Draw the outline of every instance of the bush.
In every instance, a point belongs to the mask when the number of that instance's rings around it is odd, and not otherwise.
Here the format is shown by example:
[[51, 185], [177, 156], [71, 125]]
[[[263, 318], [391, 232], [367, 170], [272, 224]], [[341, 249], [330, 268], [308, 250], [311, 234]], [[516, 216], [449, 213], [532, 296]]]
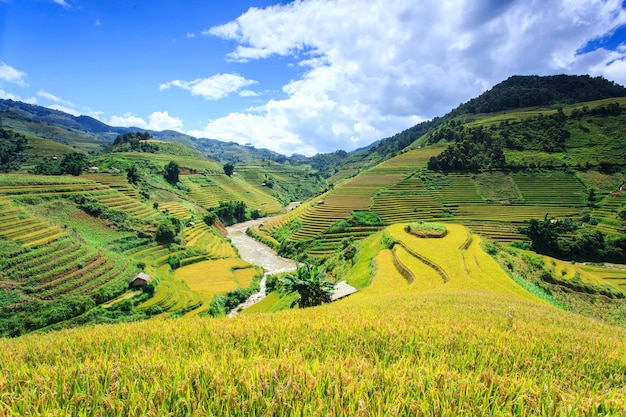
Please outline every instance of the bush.
[[437, 223], [427, 222], [417, 222], [408, 224], [405, 228], [406, 232], [422, 238], [439, 238], [447, 236], [447, 229], [442, 225]]
[[173, 217], [168, 217], [159, 224], [156, 231], [155, 238], [156, 241], [162, 244], [171, 243], [181, 230], [181, 224], [179, 220]]

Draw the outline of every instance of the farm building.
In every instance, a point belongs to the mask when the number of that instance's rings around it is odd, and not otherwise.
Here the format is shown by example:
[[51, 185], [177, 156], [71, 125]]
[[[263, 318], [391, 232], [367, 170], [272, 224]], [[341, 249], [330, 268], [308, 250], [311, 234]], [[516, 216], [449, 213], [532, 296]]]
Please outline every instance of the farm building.
[[149, 282], [151, 281], [151, 277], [147, 274], [145, 272], [141, 272], [138, 274], [130, 281], [129, 286], [131, 288], [142, 288], [146, 287]]
[[342, 298], [352, 294], [357, 291], [355, 287], [350, 286], [346, 281], [341, 281], [335, 285], [333, 292], [331, 296], [331, 301], [335, 301]]

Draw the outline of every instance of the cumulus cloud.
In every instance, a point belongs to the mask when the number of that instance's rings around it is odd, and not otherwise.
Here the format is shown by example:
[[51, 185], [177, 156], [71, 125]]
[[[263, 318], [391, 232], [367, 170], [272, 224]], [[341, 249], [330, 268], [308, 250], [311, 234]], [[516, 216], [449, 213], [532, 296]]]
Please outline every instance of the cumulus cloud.
[[197, 95], [202, 97], [207, 100], [218, 100], [227, 96], [232, 93], [237, 92], [243, 88], [257, 83], [256, 81], [247, 79], [237, 74], [217, 74], [207, 78], [201, 78], [189, 81], [174, 80], [160, 85], [158, 89], [163, 90], [175, 87], [190, 91], [192, 95]]
[[52, 1], [58, 5], [62, 6], [63, 8], [70, 9], [71, 7], [70, 3], [69, 5], [65, 0], [54, 0]]
[[51, 109], [61, 111], [65, 113], [67, 113], [73, 116], [79, 116], [81, 113], [77, 110], [71, 107], [68, 107], [61, 104], [52, 104], [54, 105], [49, 105], [43, 106]]
[[0, 89], [0, 99], [19, 101], [24, 102], [30, 104], [37, 104], [37, 98], [35, 97], [29, 97], [23, 98], [19, 96], [9, 92], [5, 91], [2, 89]]
[[40, 97], [54, 102], [65, 106], [74, 107], [74, 105], [69, 101], [63, 99], [53, 94], [43, 90], [39, 90], [37, 94]]
[[[352, 149], [393, 134], [422, 120], [441, 115], [510, 76], [518, 74], [591, 73], [624, 82], [626, 52], [623, 48], [612, 51], [601, 50], [580, 52], [590, 41], [600, 39], [626, 23], [626, 13], [620, 0], [564, 0], [556, 1], [484, 0], [480, 1], [402, 0], [308, 0], [262, 8], [251, 8], [235, 20], [201, 33], [235, 42], [234, 49], [224, 58], [241, 63], [278, 56], [291, 56], [302, 70], [300, 75], [283, 86], [284, 99], [272, 100], [247, 112], [232, 113], [222, 118], [210, 120], [205, 128], [194, 132], [203, 136], [247, 142], [281, 151], [330, 151], [338, 148]], [[161, 86], [203, 90], [200, 86], [203, 80], [191, 82], [174, 81]], [[203, 95], [211, 100], [224, 95], [207, 89]], [[218, 87], [216, 91], [237, 91]]]
[[24, 71], [19, 70], [1, 61], [0, 62], [0, 81], [5, 81], [13, 83], [23, 87], [27, 86], [25, 79], [27, 75]]
[[108, 122], [109, 125], [119, 127], [134, 127], [156, 131], [171, 130], [182, 132], [183, 127], [183, 123], [181, 119], [177, 117], [170, 116], [168, 112], [164, 111], [165, 112], [154, 112], [149, 116], [149, 120], [147, 121], [142, 118], [129, 113], [127, 113], [122, 116], [112, 116]]

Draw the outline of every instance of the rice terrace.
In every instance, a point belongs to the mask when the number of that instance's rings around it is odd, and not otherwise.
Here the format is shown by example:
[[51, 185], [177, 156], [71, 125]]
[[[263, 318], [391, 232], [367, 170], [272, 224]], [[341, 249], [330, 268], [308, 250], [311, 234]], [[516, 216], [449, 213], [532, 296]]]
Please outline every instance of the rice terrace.
[[[626, 110], [626, 88], [600, 77], [579, 76], [512, 77], [443, 116], [417, 125], [360, 151], [288, 157], [251, 146], [195, 141], [187, 135], [107, 126], [95, 131], [82, 119], [58, 111], [10, 100], [0, 101], [4, 153], [0, 180], [0, 415], [21, 415], [408, 416], [479, 415], [626, 416]], [[244, 233], [271, 249], [243, 260], [229, 227], [254, 219]], [[256, 260], [276, 254], [295, 261], [295, 270], [267, 273]], [[243, 303], [260, 289], [264, 295], [252, 305]], [[525, 94], [515, 106], [507, 99], [521, 91]]]

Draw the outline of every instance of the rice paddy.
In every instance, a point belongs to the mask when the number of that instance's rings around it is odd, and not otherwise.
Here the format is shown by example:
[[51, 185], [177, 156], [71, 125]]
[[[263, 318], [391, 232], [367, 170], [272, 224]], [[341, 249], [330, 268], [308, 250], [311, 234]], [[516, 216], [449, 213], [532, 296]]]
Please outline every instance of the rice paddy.
[[[417, 277], [411, 284], [393, 265], [392, 250], [381, 250], [373, 258], [375, 267], [371, 284], [349, 298], [323, 307], [267, 314], [247, 313], [232, 319], [186, 318], [77, 329], [0, 341], [4, 357], [0, 369], [0, 409], [4, 414], [125, 415], [309, 415], [313, 416], [420, 415], [566, 415], [619, 416], [626, 400], [625, 330], [560, 311], [525, 292], [480, 248], [480, 241], [463, 226], [447, 224], [448, 236], [438, 239], [421, 239], [407, 234], [399, 224], [386, 230], [403, 252], [397, 254]], [[435, 260], [451, 279], [444, 284], [436, 270], [411, 255], [417, 250]], [[276, 295], [265, 303], [281, 304]], [[447, 252], [449, 257], [437, 257], [437, 252]]]

